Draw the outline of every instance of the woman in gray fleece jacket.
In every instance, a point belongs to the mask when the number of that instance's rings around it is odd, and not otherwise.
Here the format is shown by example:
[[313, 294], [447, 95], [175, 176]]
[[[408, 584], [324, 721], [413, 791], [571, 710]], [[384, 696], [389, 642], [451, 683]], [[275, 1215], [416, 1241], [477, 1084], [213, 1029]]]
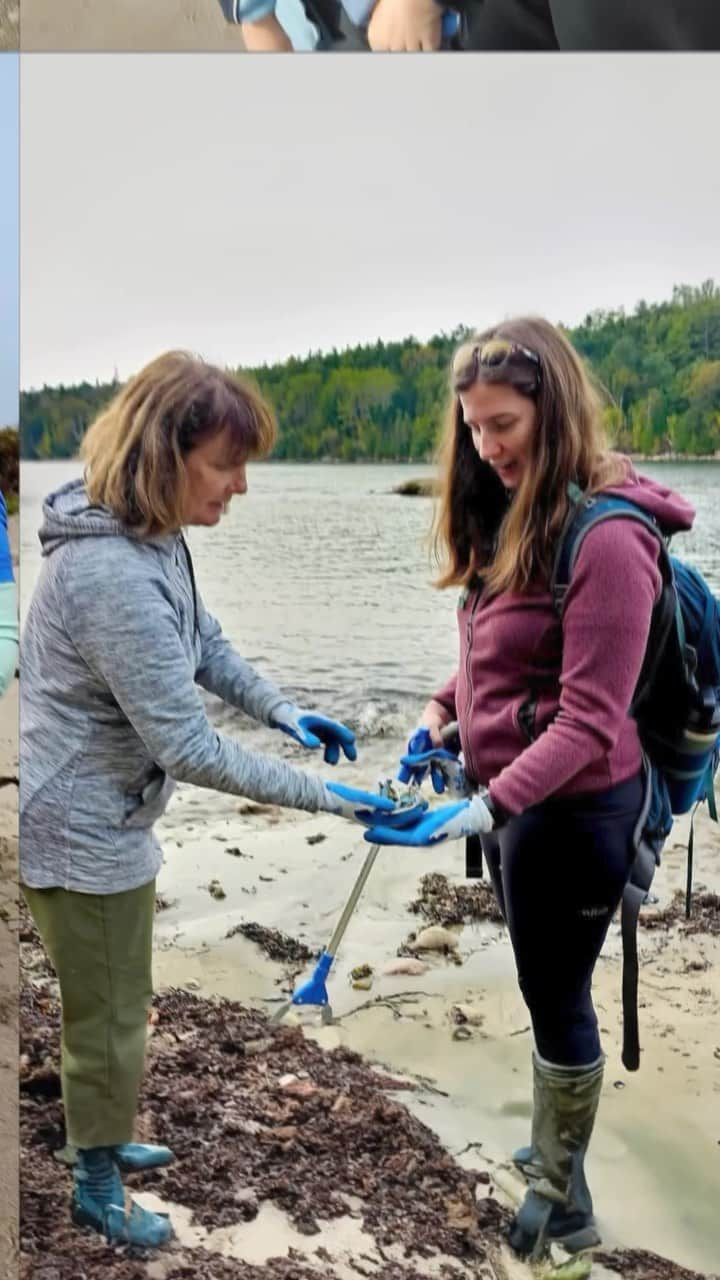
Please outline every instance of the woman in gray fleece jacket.
[[269, 453], [275, 438], [275, 418], [254, 389], [192, 356], [174, 351], [158, 358], [127, 383], [91, 427], [84, 440], [85, 478], [65, 485], [46, 500], [41, 538], [44, 562], [23, 635], [21, 694], [21, 880], [27, 901], [57, 973], [62, 997], [62, 1082], [68, 1142], [78, 1148], [72, 1216], [115, 1240], [158, 1246], [172, 1235], [169, 1221], [133, 1203], [126, 1213], [119, 1169], [164, 1163], [172, 1153], [131, 1142], [144, 1058], [147, 1014], [152, 995], [151, 946], [156, 876], [163, 856], [152, 825], [163, 813], [176, 780], [314, 812], [324, 810], [368, 825], [380, 815], [393, 821], [391, 800], [306, 775], [280, 759], [253, 753], [214, 731], [206, 716], [198, 685], [310, 748], [324, 746], [326, 762], [356, 758], [353, 733], [342, 724], [296, 706], [236, 654], [200, 598], [182, 527], [216, 524], [232, 496], [246, 492], [246, 461]]

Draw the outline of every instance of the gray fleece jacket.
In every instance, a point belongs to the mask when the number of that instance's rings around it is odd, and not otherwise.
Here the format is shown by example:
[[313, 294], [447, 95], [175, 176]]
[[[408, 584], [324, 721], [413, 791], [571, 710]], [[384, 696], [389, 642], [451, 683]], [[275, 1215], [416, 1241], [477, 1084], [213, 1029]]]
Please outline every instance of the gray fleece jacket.
[[46, 500], [40, 538], [45, 562], [28, 613], [21, 648], [20, 872], [23, 883], [36, 888], [56, 886], [89, 893], [119, 893], [150, 881], [163, 860], [152, 826], [164, 811], [176, 780], [310, 811], [329, 808], [323, 782], [275, 758], [247, 751], [212, 728], [206, 716], [198, 684], [267, 725], [286, 698], [235, 652], [197, 593], [181, 536], [173, 535], [142, 541], [131, 535], [106, 509], [90, 506], [83, 481], [69, 482]]

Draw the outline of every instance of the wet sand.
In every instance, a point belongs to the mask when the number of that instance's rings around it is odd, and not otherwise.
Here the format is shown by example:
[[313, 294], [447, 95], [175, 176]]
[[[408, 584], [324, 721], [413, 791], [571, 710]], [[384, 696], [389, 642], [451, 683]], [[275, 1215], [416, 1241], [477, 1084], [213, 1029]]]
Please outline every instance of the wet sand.
[[236, 52], [244, 50], [239, 27], [226, 21], [219, 0], [155, 0], [149, 5], [146, 0], [116, 0], [112, 5], [103, 0], [22, 0], [22, 48], [26, 51], [213, 51]]
[[[0, 1276], [11, 1276], [17, 1264], [18, 1144], [17, 1090], [18, 1075], [17, 1050], [18, 945], [17, 930], [17, 742], [18, 687], [15, 679], [0, 703], [0, 1153]], [[9, 532], [14, 562], [17, 569], [17, 516], [9, 518]]]
[[19, 41], [19, 4], [14, 0], [0, 0], [0, 50], [17, 50]]
[[[352, 825], [181, 786], [158, 830], [165, 850], [156, 928], [155, 981], [158, 997], [138, 1136], [178, 1144], [182, 1158], [169, 1170], [137, 1181], [140, 1202], [172, 1212], [180, 1240], [173, 1251], [134, 1272], [92, 1237], [83, 1237], [82, 1257], [88, 1276], [238, 1276], [246, 1280], [373, 1276], [378, 1280], [419, 1280], [424, 1276], [530, 1280], [531, 1271], [501, 1248], [498, 1233], [525, 1189], [508, 1161], [508, 1152], [528, 1139], [531, 1036], [503, 926], [488, 920], [450, 927], [452, 947], [422, 954], [423, 973], [382, 971], [407, 959], [405, 944], [425, 923], [410, 907], [431, 870], [463, 887], [463, 849], [459, 843], [432, 851], [382, 850], [327, 982], [336, 1021], [329, 1026], [291, 1011], [276, 1032], [264, 1021], [314, 967], [292, 956], [299, 943], [315, 954], [327, 943], [368, 847]], [[685, 828], [678, 822], [655, 885], [658, 927], [641, 929], [641, 1071], [631, 1076], [621, 1067], [620, 939], [614, 924], [596, 975], [595, 993], [608, 1060], [602, 1103], [588, 1165], [605, 1250], [593, 1262], [593, 1280], [613, 1275], [639, 1280], [717, 1275], [718, 1250], [720, 1041], [720, 937], [716, 931], [686, 932], [681, 922], [662, 924], [662, 912], [683, 880]], [[69, 1186], [58, 1180], [49, 1149], [63, 1141], [56, 1068], [49, 1070], [50, 1085], [38, 1085], [39, 1110], [25, 1128], [42, 1202], [52, 1186], [55, 1280], [71, 1279], [78, 1239], [65, 1230]], [[476, 1253], [451, 1238], [409, 1173], [432, 1139], [447, 1203], [457, 1203], [458, 1170], [475, 1186]], [[345, 1137], [344, 1093], [362, 1116], [362, 1157], [379, 1170], [375, 1218], [357, 1192], [354, 1140]], [[697, 894], [720, 889], [720, 842], [717, 829], [703, 817], [696, 827]], [[397, 1082], [390, 1095], [406, 1112], [391, 1112], [405, 1151], [397, 1166], [383, 1147], [385, 1085], [370, 1099], [372, 1073], [380, 1071]], [[324, 1216], [321, 1192], [305, 1200], [308, 1150], [327, 1187], [350, 1206]], [[255, 1138], [280, 1128], [280, 1143], [270, 1149], [277, 1182], [265, 1181], [267, 1166], [236, 1164], [253, 1157]], [[227, 1054], [249, 1038], [253, 1072], [227, 1071]], [[41, 1006], [34, 1055], [47, 1063], [47, 1032]], [[407, 1241], [425, 1218], [434, 1224], [420, 1252]], [[371, 966], [370, 986], [352, 987], [351, 970]], [[397, 1180], [407, 1183], [401, 1216], [392, 1208]], [[278, 1089], [299, 1089], [293, 1103], [277, 1110]], [[263, 929], [281, 932], [270, 937], [274, 960], [262, 949]], [[717, 926], [717, 899], [710, 897], [709, 922]], [[306, 1233], [308, 1208], [320, 1229]], [[305, 1097], [312, 1114], [294, 1108]], [[36, 1276], [26, 1257], [23, 1274]]]
[[[428, 1085], [406, 1101], [462, 1163], [491, 1172], [513, 1195], [521, 1191], [507, 1163], [507, 1152], [527, 1140], [530, 1111], [530, 1034], [527, 1014], [517, 989], [511, 952], [502, 926], [486, 922], [457, 930], [460, 965], [440, 953], [426, 953], [427, 970], [419, 975], [381, 973], [411, 932], [423, 923], [407, 909], [424, 873], [433, 870], [462, 881], [462, 847], [449, 845], [430, 854], [407, 850], [382, 850], [327, 984], [337, 1022], [307, 1030], [324, 1047], [344, 1046]], [[720, 1092], [720, 937], [686, 933], [677, 925], [641, 931], [641, 1070], [631, 1075], [621, 1066], [620, 928], [614, 924], [596, 974], [595, 994], [608, 1060], [601, 1110], [588, 1164], [605, 1245], [653, 1249], [687, 1267], [711, 1272], [719, 1257], [716, 1206], [720, 1199], [718, 1096]], [[335, 819], [264, 810], [183, 787], [162, 825], [166, 860], [158, 886], [169, 905], [158, 914], [155, 977], [158, 988], [187, 983], [202, 994], [220, 994], [271, 1012], [283, 998], [283, 968], [242, 935], [224, 936], [243, 921], [278, 928], [318, 952], [330, 935], [367, 848], [351, 826]], [[720, 890], [720, 841], [717, 828], [702, 816], [696, 827], [696, 889]], [[662, 908], [684, 881], [686, 823], [678, 822], [654, 886]], [[365, 963], [374, 970], [371, 990], [355, 990], [349, 980], [350, 970]], [[469, 1006], [468, 1038], [458, 1040], [453, 1006]], [[208, 885], [217, 880], [225, 898], [211, 896]]]

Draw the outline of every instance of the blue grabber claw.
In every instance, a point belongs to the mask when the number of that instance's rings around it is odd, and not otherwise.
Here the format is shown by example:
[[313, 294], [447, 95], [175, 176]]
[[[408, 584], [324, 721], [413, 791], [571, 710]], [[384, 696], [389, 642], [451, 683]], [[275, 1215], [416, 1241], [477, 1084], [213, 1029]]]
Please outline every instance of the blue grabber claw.
[[365, 859], [337, 925], [326, 948], [320, 957], [310, 978], [296, 989], [290, 1001], [284, 1003], [270, 1018], [271, 1024], [278, 1024], [292, 1007], [314, 1006], [321, 1010], [322, 1024], [330, 1024], [334, 1020], [326, 985], [326, 980], [337, 953], [337, 949], [376, 859], [380, 846], [372, 845]]
[[[380, 850], [380, 845], [371, 845], [329, 943], [319, 958], [311, 977], [298, 987], [291, 998], [280, 1006], [270, 1018], [270, 1025], [278, 1025], [292, 1008], [311, 1006], [320, 1010], [323, 1024], [331, 1024], [334, 1019], [327, 989], [326, 981], [337, 954], [337, 950]], [[448, 741], [457, 734], [457, 722], [452, 722], [441, 731], [442, 741]], [[401, 803], [412, 806], [418, 793], [418, 787], [409, 789]], [[420, 733], [427, 736], [428, 748], [430, 744], [429, 731], [422, 729]], [[379, 788], [392, 787], [392, 783], [382, 783]], [[404, 781], [399, 773], [399, 780]]]

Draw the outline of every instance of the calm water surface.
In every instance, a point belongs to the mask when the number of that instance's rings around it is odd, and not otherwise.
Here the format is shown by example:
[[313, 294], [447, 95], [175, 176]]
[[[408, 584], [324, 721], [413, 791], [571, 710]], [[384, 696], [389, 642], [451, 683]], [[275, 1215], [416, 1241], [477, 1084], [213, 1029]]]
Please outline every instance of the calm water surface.
[[[429, 694], [452, 673], [456, 658], [455, 591], [438, 592], [431, 587], [432, 568], [425, 542], [432, 511], [431, 499], [400, 497], [391, 490], [400, 481], [432, 474], [431, 466], [257, 464], [249, 468], [249, 494], [234, 500], [227, 515], [215, 529], [191, 529], [189, 538], [202, 597], [238, 650], [302, 703], [315, 705], [350, 722], [365, 739], [403, 738]], [[712, 463], [643, 464], [640, 469], [679, 490], [697, 507], [696, 531], [678, 538], [672, 547], [695, 562], [720, 594], [720, 466]], [[40, 567], [38, 534], [43, 496], [82, 471], [77, 462], [22, 464], [21, 591], [24, 612]], [[254, 746], [278, 745], [278, 735], [253, 726]], [[209, 711], [218, 726], [237, 717], [213, 699]]]

